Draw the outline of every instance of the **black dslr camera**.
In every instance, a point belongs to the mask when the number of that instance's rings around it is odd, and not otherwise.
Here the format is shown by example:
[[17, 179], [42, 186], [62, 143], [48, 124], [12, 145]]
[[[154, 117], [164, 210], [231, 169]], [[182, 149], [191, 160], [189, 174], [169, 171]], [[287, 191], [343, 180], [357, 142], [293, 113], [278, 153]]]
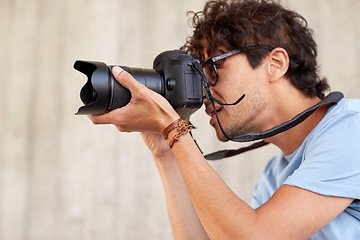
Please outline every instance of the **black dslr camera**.
[[[181, 117], [185, 119], [201, 107], [202, 103], [202, 75], [199, 69], [194, 67], [194, 63], [200, 61], [181, 50], [165, 51], [158, 55], [153, 62], [153, 69], [146, 69], [121, 66], [121, 68], [130, 73], [136, 80], [152, 90], [164, 96]], [[112, 66], [107, 66], [104, 62], [84, 61], [77, 60], [74, 65], [75, 69], [85, 74], [88, 78], [87, 82], [82, 88], [80, 94], [81, 99], [85, 105], [79, 108], [76, 114], [93, 115], [102, 114], [124, 106], [131, 100], [131, 92], [116, 81], [111, 72]]]

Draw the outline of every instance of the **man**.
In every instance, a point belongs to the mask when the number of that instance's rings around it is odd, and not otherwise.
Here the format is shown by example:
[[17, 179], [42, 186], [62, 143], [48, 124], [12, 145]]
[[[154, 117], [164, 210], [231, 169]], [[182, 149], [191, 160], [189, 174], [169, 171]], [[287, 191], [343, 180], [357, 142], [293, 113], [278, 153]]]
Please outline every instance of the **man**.
[[[132, 92], [132, 99], [127, 106], [99, 116], [88, 116], [96, 124], [113, 124], [121, 131], [141, 131], [145, 142], [153, 154], [163, 182], [166, 194], [170, 221], [175, 239], [354, 239], [360, 235], [360, 148], [360, 101], [343, 99], [336, 104], [324, 104], [302, 122], [286, 131], [264, 139], [280, 148], [282, 153], [270, 160], [263, 173], [256, 188], [251, 206], [237, 197], [208, 164], [201, 154], [188, 132], [191, 127], [179, 120], [178, 115], [164, 98], [135, 81], [130, 75], [117, 67], [112, 70], [115, 78]], [[228, 2], [220, 0], [206, 3], [204, 10], [194, 15], [195, 33], [188, 41], [185, 47], [189, 53], [199, 57], [208, 81], [204, 87], [206, 111], [211, 117], [210, 123], [214, 128], [220, 140], [225, 141], [240, 135], [265, 131], [281, 124], [321, 101], [328, 86], [325, 79], [320, 79], [317, 74], [316, 45], [304, 19], [298, 14], [270, 1], [241, 0]], [[237, 104], [230, 104], [237, 101], [244, 92], [245, 98]]]

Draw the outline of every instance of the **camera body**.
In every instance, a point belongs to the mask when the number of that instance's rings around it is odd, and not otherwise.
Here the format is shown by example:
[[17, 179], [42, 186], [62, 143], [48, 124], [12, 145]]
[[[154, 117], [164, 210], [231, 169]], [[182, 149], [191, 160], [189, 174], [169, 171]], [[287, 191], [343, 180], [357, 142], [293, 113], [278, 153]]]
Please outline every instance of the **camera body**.
[[[147, 87], [165, 97], [172, 106], [183, 119], [187, 118], [201, 107], [203, 102], [202, 85], [202, 75], [193, 66], [194, 61], [200, 61], [181, 50], [164, 51], [156, 57], [153, 63], [153, 69], [134, 68], [125, 66], [121, 66], [124, 70], [128, 72], [139, 82], [143, 84]], [[77, 115], [96, 115], [105, 113], [117, 108], [125, 106], [131, 99], [131, 92], [116, 81], [111, 72], [112, 66], [107, 66], [104, 62], [84, 61], [77, 60], [74, 65], [75, 69], [85, 74], [88, 78], [87, 82], [81, 90], [80, 95], [81, 99], [85, 105], [79, 108]]]

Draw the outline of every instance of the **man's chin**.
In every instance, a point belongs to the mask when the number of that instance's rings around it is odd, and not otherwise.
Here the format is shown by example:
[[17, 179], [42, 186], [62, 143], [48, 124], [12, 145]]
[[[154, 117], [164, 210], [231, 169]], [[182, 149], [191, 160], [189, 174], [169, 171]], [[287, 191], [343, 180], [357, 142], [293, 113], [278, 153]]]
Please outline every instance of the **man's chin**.
[[219, 141], [223, 142], [227, 142], [230, 140], [227, 138], [222, 134], [220, 134], [222, 135], [217, 137]]
[[229, 140], [223, 133], [221, 130], [222, 129], [217, 128], [215, 129], [218, 140], [222, 142], [228, 142]]
[[[228, 129], [224, 129], [225, 133], [230, 137], [233, 138], [236, 136], [242, 135], [245, 134], [252, 132], [253, 131], [248, 130], [248, 131], [241, 129], [237, 131], [232, 131]], [[217, 137], [219, 141], [223, 142], [227, 142], [230, 141], [223, 133], [218, 125], [214, 126], [213, 126], [216, 132]]]

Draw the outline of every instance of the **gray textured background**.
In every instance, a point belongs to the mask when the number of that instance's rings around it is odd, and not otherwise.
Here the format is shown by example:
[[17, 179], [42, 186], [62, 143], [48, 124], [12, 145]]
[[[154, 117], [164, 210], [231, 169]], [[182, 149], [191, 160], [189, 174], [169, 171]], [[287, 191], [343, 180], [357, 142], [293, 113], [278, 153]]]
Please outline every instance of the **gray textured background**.
[[[163, 189], [154, 162], [137, 133], [126, 134], [117, 132], [114, 126], [93, 126], [85, 116], [73, 116], [80, 104], [79, 91], [85, 81], [85, 77], [71, 67], [76, 59], [97, 60], [108, 63], [150, 68], [155, 55], [165, 50], [178, 48], [192, 31], [188, 28], [186, 14], [187, 10], [201, 10], [204, 0], [0, 0], [0, 191], [0, 240], [28, 240], [131, 239], [172, 239], [168, 222]], [[319, 46], [319, 61], [321, 65], [321, 73], [327, 76], [333, 89], [343, 91], [347, 97], [360, 98], [359, 80], [360, 54], [360, 0], [289, 0], [284, 3], [304, 15], [313, 29]], [[212, 164], [219, 173], [238, 195], [248, 202], [259, 174], [268, 158], [279, 150], [270, 146], [257, 151]], [[216, 141], [214, 133], [208, 124], [209, 118], [201, 110], [193, 116], [193, 123], [198, 126], [195, 135], [201, 147], [207, 152], [225, 147], [239, 147], [237, 143], [220, 144]]]

